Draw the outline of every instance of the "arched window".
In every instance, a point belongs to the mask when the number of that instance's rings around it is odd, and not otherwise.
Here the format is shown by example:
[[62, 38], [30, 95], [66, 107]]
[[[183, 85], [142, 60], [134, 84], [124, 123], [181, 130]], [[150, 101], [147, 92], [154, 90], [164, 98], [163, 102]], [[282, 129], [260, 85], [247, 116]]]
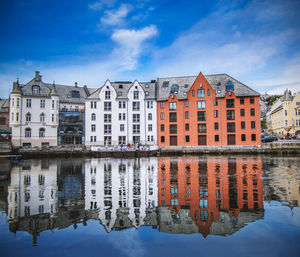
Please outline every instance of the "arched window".
[[25, 131], [25, 136], [26, 138], [30, 138], [31, 136], [31, 128], [26, 128]]
[[229, 80], [226, 84], [225, 90], [226, 92], [229, 91], [234, 91], [234, 84]]
[[26, 121], [26, 122], [30, 122], [31, 120], [31, 114], [29, 112], [25, 115]]
[[96, 119], [96, 114], [94, 113], [92, 113], [91, 118], [92, 121], [95, 121]]
[[14, 113], [12, 112], [11, 116], [11, 120], [14, 121]]
[[32, 88], [32, 94], [35, 95], [39, 95], [40, 93], [40, 87], [36, 85], [33, 85]]
[[40, 115], [40, 122], [45, 122], [45, 115], [46, 114], [42, 113]]
[[45, 128], [40, 128], [39, 131], [39, 136], [40, 138], [45, 137]]
[[148, 120], [152, 120], [152, 114], [150, 112], [148, 115]]

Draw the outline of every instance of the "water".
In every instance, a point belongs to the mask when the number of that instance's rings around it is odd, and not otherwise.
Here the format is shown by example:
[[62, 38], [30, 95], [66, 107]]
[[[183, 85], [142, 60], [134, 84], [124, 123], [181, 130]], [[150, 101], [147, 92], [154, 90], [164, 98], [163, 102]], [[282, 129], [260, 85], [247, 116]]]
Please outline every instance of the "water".
[[203, 157], [189, 156], [185, 157], [172, 157], [129, 159], [74, 159], [26, 160], [13, 164], [2, 160], [0, 178], [0, 256], [190, 256], [300, 256], [300, 167], [300, 158], [248, 157], [219, 157], [215, 156]]

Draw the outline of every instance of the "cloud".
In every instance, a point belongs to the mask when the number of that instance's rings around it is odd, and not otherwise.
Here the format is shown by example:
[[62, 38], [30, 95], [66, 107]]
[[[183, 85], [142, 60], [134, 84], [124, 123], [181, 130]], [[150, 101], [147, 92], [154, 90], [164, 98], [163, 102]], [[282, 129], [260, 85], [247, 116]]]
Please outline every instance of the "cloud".
[[144, 29], [137, 30], [121, 29], [117, 30], [113, 33], [111, 37], [120, 47], [115, 50], [115, 54], [121, 62], [121, 64], [125, 70], [132, 70], [137, 67], [138, 59], [142, 53], [144, 44], [145, 41], [157, 35], [158, 33], [157, 27], [155, 25], [151, 25], [143, 28]]
[[106, 7], [113, 7], [116, 1], [117, 0], [102, 0], [98, 1], [92, 4], [89, 4], [88, 7], [93, 10], [96, 11], [104, 9]]
[[128, 4], [122, 4], [118, 9], [112, 10], [107, 10], [105, 11], [105, 15], [100, 19], [101, 23], [101, 24], [106, 25], [114, 26], [116, 25], [120, 26], [123, 22], [132, 8], [132, 6]]

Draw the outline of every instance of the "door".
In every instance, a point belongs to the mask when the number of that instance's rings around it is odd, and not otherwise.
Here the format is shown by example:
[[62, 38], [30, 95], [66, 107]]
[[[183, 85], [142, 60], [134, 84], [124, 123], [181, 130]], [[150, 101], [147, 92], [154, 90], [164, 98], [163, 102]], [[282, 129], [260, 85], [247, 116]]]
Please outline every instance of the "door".
[[235, 145], [236, 144], [235, 141], [235, 135], [228, 135], [227, 138], [228, 145]]
[[206, 135], [198, 135], [198, 145], [206, 145], [207, 144]]
[[170, 145], [173, 146], [171, 145], [176, 146], [177, 144], [177, 136], [170, 136]]

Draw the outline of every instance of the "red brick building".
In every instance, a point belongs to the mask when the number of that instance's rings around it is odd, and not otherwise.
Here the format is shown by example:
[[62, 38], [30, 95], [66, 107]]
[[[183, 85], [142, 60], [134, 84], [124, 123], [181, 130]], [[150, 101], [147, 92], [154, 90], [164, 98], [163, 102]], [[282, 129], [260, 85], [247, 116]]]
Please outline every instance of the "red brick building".
[[201, 72], [197, 77], [192, 77], [158, 78], [157, 116], [158, 122], [158, 144], [160, 147], [179, 146], [202, 146], [253, 145], [261, 145], [260, 130], [260, 116], [259, 93], [251, 89], [245, 85], [226, 74], [204, 76]]

